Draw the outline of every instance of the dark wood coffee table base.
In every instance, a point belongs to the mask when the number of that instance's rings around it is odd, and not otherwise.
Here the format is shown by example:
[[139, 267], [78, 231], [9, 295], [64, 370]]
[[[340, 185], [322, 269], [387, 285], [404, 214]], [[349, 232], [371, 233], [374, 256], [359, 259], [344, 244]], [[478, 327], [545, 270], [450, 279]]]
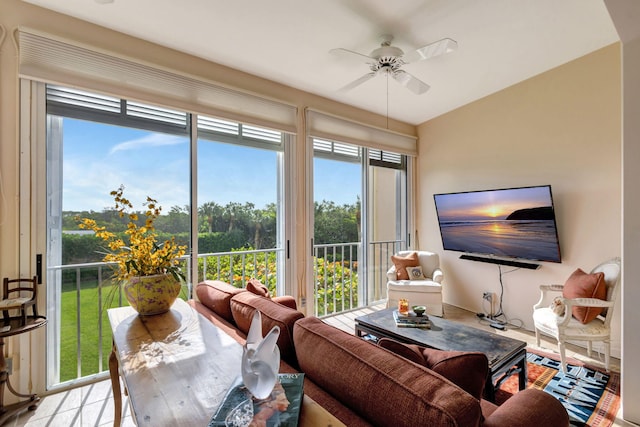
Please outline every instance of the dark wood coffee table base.
[[431, 329], [408, 328], [397, 327], [393, 318], [393, 309], [384, 309], [355, 319], [355, 331], [357, 336], [376, 341], [384, 337], [407, 343], [448, 351], [480, 351], [487, 355], [489, 362], [489, 373], [485, 386], [484, 398], [490, 401], [495, 402], [495, 392], [506, 379], [517, 373], [519, 381], [519, 390], [525, 389], [527, 384], [526, 357], [526, 342], [506, 337], [459, 323], [436, 317], [430, 317], [431, 323]]

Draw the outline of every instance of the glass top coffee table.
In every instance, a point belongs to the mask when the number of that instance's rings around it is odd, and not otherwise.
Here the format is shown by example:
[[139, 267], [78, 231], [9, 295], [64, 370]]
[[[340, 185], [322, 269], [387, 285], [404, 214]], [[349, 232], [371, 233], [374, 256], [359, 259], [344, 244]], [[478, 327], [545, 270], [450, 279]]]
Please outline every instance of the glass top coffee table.
[[495, 391], [507, 378], [516, 373], [519, 375], [519, 389], [523, 390], [526, 386], [527, 381], [526, 364], [526, 342], [510, 338], [452, 321], [433, 316], [428, 317], [432, 326], [428, 329], [396, 326], [393, 314], [393, 309], [389, 308], [355, 318], [355, 331], [357, 336], [362, 337], [372, 336], [375, 340], [385, 337], [393, 339], [400, 342], [418, 345], [445, 351], [476, 351], [484, 353], [487, 357], [489, 362], [489, 373], [485, 388], [484, 398], [490, 401], [495, 401]]

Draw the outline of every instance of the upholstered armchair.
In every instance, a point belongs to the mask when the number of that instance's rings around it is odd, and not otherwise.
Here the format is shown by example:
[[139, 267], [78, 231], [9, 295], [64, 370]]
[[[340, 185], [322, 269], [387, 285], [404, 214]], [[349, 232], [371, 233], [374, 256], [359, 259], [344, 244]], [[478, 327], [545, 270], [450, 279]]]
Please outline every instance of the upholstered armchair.
[[566, 341], [587, 341], [587, 354], [591, 356], [593, 341], [603, 341], [605, 360], [605, 369], [609, 371], [610, 359], [610, 346], [611, 322], [616, 299], [621, 270], [620, 258], [615, 258], [597, 266], [588, 274], [579, 269], [574, 272], [563, 285], [544, 285], [540, 286], [541, 295], [539, 300], [533, 307], [533, 316], [537, 346], [540, 346], [540, 333], [553, 337], [557, 340], [561, 360], [562, 370], [566, 373], [565, 345]]
[[397, 307], [399, 299], [406, 298], [410, 306], [419, 305], [425, 305], [427, 314], [441, 317], [443, 316], [442, 287], [443, 273], [439, 265], [439, 256], [435, 253], [424, 251], [401, 251], [391, 257], [393, 265], [387, 272], [388, 281], [387, 286], [387, 307]]

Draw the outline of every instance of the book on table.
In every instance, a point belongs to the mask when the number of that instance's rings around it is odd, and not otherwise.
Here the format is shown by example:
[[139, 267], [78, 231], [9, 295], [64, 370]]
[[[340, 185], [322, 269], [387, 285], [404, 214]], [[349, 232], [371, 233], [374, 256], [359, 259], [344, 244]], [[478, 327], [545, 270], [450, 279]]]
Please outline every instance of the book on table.
[[304, 373], [294, 373], [288, 374], [280, 373], [278, 377], [278, 382], [270, 396], [263, 400], [251, 399], [251, 407], [246, 407], [249, 403], [250, 394], [243, 384], [240, 376], [234, 381], [218, 409], [209, 422], [208, 427], [222, 427], [236, 425], [227, 422], [227, 418], [233, 411], [242, 411], [243, 407], [253, 416], [246, 421], [255, 421], [256, 425], [265, 425], [269, 427], [297, 427], [303, 398], [303, 387]]
[[406, 315], [403, 315], [398, 312], [398, 310], [394, 310], [393, 314], [396, 326], [401, 327], [429, 328], [431, 327], [431, 323], [427, 315], [418, 316], [414, 313], [410, 312]]

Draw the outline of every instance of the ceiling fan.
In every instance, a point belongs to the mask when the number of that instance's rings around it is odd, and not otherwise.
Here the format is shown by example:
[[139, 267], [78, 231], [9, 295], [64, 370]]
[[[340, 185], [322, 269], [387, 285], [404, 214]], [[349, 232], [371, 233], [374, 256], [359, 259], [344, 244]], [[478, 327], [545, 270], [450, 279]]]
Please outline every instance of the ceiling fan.
[[341, 88], [340, 91], [347, 91], [352, 89], [380, 74], [386, 74], [414, 93], [419, 94], [425, 93], [430, 87], [429, 85], [402, 69], [403, 65], [422, 60], [428, 59], [457, 50], [457, 42], [449, 38], [445, 38], [412, 51], [405, 54], [400, 48], [391, 45], [394, 36], [384, 34], [381, 38], [381, 46], [367, 55], [341, 48], [331, 49], [331, 53], [341, 57], [356, 59], [369, 65], [370, 72]]

